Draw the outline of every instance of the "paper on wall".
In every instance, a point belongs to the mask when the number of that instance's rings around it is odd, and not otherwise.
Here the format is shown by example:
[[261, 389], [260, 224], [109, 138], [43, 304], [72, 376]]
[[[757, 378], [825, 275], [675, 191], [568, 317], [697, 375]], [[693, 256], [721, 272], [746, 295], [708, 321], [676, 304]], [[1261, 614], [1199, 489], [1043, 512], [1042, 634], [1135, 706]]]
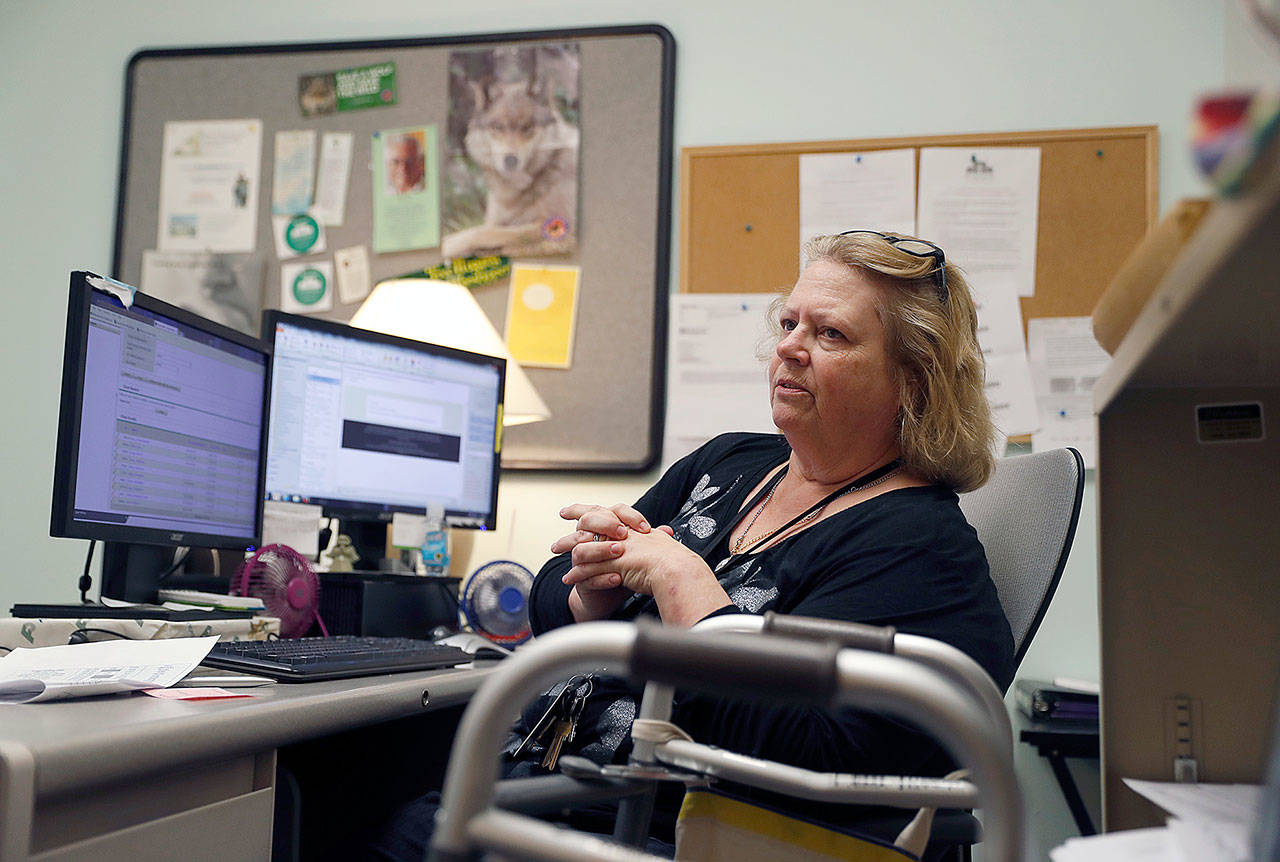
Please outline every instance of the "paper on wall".
[[1091, 317], [1064, 317], [1059, 318], [1033, 318], [1028, 323], [1028, 353], [1040, 416], [1040, 430], [1031, 437], [1033, 452], [1072, 445], [1081, 452], [1086, 469], [1097, 468], [1097, 426], [1093, 406], [1092, 389], [1111, 359], [1094, 338]]
[[319, 529], [322, 507], [318, 505], [272, 500], [264, 501], [263, 519], [263, 544], [285, 544], [305, 557], [315, 558], [319, 552]]
[[949, 261], [958, 265], [975, 281], [989, 275], [1003, 274], [1012, 279], [1020, 296], [1034, 296], [1040, 167], [1039, 147], [997, 147], [993, 148], [929, 147], [920, 150], [918, 226], [921, 236], [942, 247]]
[[1038, 425], [1038, 417], [1033, 385], [1029, 366], [1025, 354], [993, 354], [986, 356], [986, 392], [991, 409], [993, 421], [1001, 434], [1008, 436], [1017, 436], [1036, 432]]
[[163, 251], [248, 252], [255, 249], [260, 168], [262, 123], [255, 119], [166, 122], [163, 132], [157, 248]]
[[372, 140], [373, 250], [378, 253], [434, 247], [440, 244], [440, 200], [437, 170], [437, 130], [435, 125], [373, 132]]
[[523, 366], [571, 368], [580, 274], [580, 267], [574, 266], [513, 264], [512, 269], [504, 338], [512, 357]]
[[744, 293], [740, 294], [673, 294], [670, 299], [667, 403], [663, 459], [664, 468], [723, 431], [776, 432], [771, 413], [767, 363], [756, 357], [757, 348], [767, 339], [766, 313], [773, 294]]
[[311, 205], [314, 191], [316, 148], [316, 134], [314, 130], [277, 131], [274, 140], [272, 215], [295, 215], [305, 213]]
[[882, 232], [914, 236], [916, 228], [915, 199], [915, 149], [896, 149], [849, 153], [825, 153], [803, 154], [799, 156], [800, 245], [815, 235], [832, 234], [855, 229], [870, 229]]
[[350, 304], [360, 301], [371, 292], [371, 271], [367, 246], [353, 246], [346, 248], [335, 250], [334, 255], [339, 300], [344, 304]]
[[338, 226], [343, 225], [354, 141], [353, 133], [323, 133], [320, 140], [318, 173], [314, 198], [310, 212], [324, 226]]
[[262, 262], [251, 257], [218, 253], [143, 251], [139, 287], [143, 292], [255, 337], [259, 334], [262, 281]]

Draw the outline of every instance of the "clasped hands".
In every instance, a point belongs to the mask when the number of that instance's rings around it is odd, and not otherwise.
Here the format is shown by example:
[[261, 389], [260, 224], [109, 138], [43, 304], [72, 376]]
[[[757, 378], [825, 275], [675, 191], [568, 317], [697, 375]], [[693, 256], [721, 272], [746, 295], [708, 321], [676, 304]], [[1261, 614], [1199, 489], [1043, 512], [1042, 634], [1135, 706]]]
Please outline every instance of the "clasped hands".
[[[654, 596], [664, 621], [677, 624], [709, 603], [706, 613], [724, 605], [729, 601], [702, 558], [676, 540], [670, 526], [651, 527], [641, 513], [625, 503], [607, 507], [575, 503], [560, 510], [560, 517], [576, 523], [577, 530], [553, 542], [552, 553], [569, 554], [573, 565], [562, 577], [563, 583], [575, 587], [568, 603], [578, 622], [607, 618], [634, 593]], [[698, 621], [704, 612], [684, 624]], [[688, 599], [696, 599], [691, 607]]]

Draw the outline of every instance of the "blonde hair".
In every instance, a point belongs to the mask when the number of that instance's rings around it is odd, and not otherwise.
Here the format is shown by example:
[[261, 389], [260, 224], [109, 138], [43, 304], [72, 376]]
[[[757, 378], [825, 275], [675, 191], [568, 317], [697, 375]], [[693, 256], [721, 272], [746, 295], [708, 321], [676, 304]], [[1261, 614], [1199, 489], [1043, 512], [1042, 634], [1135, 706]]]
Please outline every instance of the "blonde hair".
[[[946, 296], [940, 296], [936, 259], [909, 254], [875, 233], [859, 232], [850, 235], [817, 236], [804, 245], [805, 266], [823, 260], [867, 271], [881, 289], [877, 293], [876, 307], [896, 369], [900, 395], [898, 417], [902, 457], [906, 465], [930, 481], [964, 492], [984, 485], [994, 468], [996, 431], [985, 392], [985, 363], [977, 339], [977, 317], [971, 293], [958, 267], [945, 263]], [[785, 294], [774, 304], [770, 319], [776, 337], [782, 337], [776, 312], [786, 300]]]

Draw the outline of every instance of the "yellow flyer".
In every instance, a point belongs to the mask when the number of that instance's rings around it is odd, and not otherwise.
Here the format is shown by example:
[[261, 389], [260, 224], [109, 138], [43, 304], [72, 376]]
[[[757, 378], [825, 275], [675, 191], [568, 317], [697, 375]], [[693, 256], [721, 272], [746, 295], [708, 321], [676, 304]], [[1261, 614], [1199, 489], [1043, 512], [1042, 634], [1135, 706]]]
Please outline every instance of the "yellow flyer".
[[506, 322], [506, 341], [513, 358], [523, 365], [558, 368], [569, 368], [571, 364], [580, 268], [575, 266], [536, 266], [513, 264]]

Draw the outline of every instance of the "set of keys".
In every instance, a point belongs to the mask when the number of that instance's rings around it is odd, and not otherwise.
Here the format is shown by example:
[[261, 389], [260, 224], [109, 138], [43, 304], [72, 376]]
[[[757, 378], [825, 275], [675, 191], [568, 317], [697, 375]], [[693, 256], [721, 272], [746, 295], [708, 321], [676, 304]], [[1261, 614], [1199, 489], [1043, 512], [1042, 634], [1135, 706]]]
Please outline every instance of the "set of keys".
[[542, 716], [512, 755], [512, 759], [518, 759], [536, 744], [541, 744], [545, 747], [541, 766], [550, 771], [554, 769], [563, 746], [573, 740], [587, 701], [594, 689], [594, 676], [587, 674], [580, 674], [571, 678], [557, 695]]

